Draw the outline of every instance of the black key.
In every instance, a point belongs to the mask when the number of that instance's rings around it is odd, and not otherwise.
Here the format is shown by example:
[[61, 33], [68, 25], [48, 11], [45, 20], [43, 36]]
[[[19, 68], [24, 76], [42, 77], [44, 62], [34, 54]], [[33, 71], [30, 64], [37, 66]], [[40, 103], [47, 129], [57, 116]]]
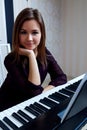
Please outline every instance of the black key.
[[0, 128], [2, 128], [4, 130], [11, 130], [3, 123], [0, 119]]
[[64, 96], [57, 92], [55, 92], [54, 95], [55, 95], [60, 98], [62, 99], [60, 100], [64, 100], [66, 98]]
[[75, 92], [81, 81], [81, 80], [78, 81], [72, 84], [67, 87], [66, 88]]
[[69, 96], [72, 96], [74, 93], [66, 89], [61, 89], [59, 92], [63, 93]]
[[59, 96], [63, 98], [61, 99], [65, 99], [64, 100], [68, 98], [70, 98], [65, 95], [59, 92], [56, 92], [57, 95], [61, 95]]
[[59, 105], [55, 102], [54, 102], [51, 100], [47, 98], [43, 98], [45, 99], [41, 99], [40, 102], [50, 107], [56, 107], [54, 106]]
[[12, 116], [16, 119], [23, 124], [26, 124], [26, 121], [20, 116], [16, 113], [13, 113]]
[[31, 104], [30, 107], [36, 111], [41, 114], [45, 112], [33, 104]]
[[74, 94], [76, 92], [68, 88], [65, 89], [73, 93]]
[[67, 87], [66, 88], [73, 91], [74, 93], [76, 91], [77, 87], [77, 85], [72, 84]]
[[31, 117], [22, 111], [20, 110], [19, 109], [17, 113], [21, 115], [23, 117], [29, 121], [33, 120], [32, 119]]
[[78, 86], [82, 80], [82, 79], [78, 81], [74, 83], [74, 84]]
[[6, 117], [3, 118], [3, 119], [11, 128], [16, 129], [18, 128], [11, 120]]
[[58, 101], [60, 103], [64, 101], [66, 99], [59, 93], [56, 92], [51, 95], [48, 96], [54, 100]]
[[36, 102], [33, 104], [45, 112], [46, 112], [50, 109], [48, 109], [40, 104]]
[[31, 108], [29, 107], [27, 105], [24, 109], [36, 116], [36, 117], [40, 115], [40, 114], [35, 111]]

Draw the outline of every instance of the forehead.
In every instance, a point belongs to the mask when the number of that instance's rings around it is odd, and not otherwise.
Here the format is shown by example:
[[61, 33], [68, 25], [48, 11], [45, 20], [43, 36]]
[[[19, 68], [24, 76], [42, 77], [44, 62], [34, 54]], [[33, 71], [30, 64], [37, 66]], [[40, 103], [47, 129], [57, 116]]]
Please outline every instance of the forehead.
[[24, 29], [40, 29], [40, 27], [39, 23], [35, 20], [34, 19], [32, 20], [28, 20], [24, 22], [21, 28]]

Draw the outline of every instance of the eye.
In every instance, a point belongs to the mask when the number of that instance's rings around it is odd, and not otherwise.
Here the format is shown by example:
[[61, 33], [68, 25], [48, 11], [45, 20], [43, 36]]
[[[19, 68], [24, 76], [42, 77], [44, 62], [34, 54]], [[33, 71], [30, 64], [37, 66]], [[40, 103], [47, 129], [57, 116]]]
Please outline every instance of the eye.
[[22, 31], [21, 29], [20, 34], [27, 34], [27, 32], [23, 30]]
[[33, 31], [32, 34], [35, 35], [39, 34], [39, 32], [37, 31]]

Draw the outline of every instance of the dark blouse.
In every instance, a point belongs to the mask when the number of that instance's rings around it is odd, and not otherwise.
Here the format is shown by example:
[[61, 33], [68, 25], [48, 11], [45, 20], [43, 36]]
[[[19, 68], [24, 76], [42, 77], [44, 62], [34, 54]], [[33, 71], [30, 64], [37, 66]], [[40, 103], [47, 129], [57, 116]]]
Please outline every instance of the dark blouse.
[[20, 62], [12, 62], [14, 61], [14, 57], [13, 53], [8, 54], [5, 59], [4, 64], [5, 62], [5, 66], [8, 72], [7, 76], [5, 80], [0, 89], [0, 111], [4, 109], [6, 109], [12, 106], [24, 101], [37, 95], [43, 92], [43, 87], [41, 86], [46, 77], [47, 73], [49, 73], [51, 80], [49, 83], [50, 85], [54, 85], [55, 87], [59, 85], [61, 85], [67, 82], [67, 80], [66, 76], [63, 72], [59, 65], [58, 65], [56, 61], [50, 52], [46, 49], [47, 61], [47, 66], [44, 68], [42, 64], [40, 63], [38, 59], [37, 60], [39, 70], [41, 79], [41, 83], [40, 85], [36, 85], [28, 81], [28, 77], [29, 69], [28, 71], [29, 66], [27, 62], [23, 65], [22, 63], [25, 59], [26, 62], [26, 57], [24, 56], [20, 56]]

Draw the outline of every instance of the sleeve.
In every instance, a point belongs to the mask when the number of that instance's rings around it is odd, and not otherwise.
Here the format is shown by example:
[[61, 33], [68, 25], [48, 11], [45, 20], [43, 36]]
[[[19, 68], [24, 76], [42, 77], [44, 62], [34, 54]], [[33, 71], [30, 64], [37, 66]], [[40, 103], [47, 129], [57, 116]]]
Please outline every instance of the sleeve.
[[47, 54], [48, 66], [48, 72], [50, 75], [51, 80], [49, 84], [50, 85], [52, 85], [56, 87], [56, 86], [64, 84], [67, 82], [67, 78], [66, 74], [64, 74], [63, 70], [61, 68], [58, 64], [56, 60], [55, 60], [53, 56], [50, 52], [51, 51], [47, 50]]
[[32, 95], [34, 96], [40, 94], [43, 90], [42, 86], [40, 85], [36, 85], [28, 81], [28, 79], [24, 72], [23, 68], [19, 63], [18, 65], [15, 61], [14, 63], [14, 58], [11, 54], [11, 56], [9, 55], [5, 58], [4, 63], [6, 68], [8, 72], [12, 78], [12, 79], [17, 86], [19, 90], [20, 89], [22, 91], [26, 91], [27, 92], [31, 91]]

